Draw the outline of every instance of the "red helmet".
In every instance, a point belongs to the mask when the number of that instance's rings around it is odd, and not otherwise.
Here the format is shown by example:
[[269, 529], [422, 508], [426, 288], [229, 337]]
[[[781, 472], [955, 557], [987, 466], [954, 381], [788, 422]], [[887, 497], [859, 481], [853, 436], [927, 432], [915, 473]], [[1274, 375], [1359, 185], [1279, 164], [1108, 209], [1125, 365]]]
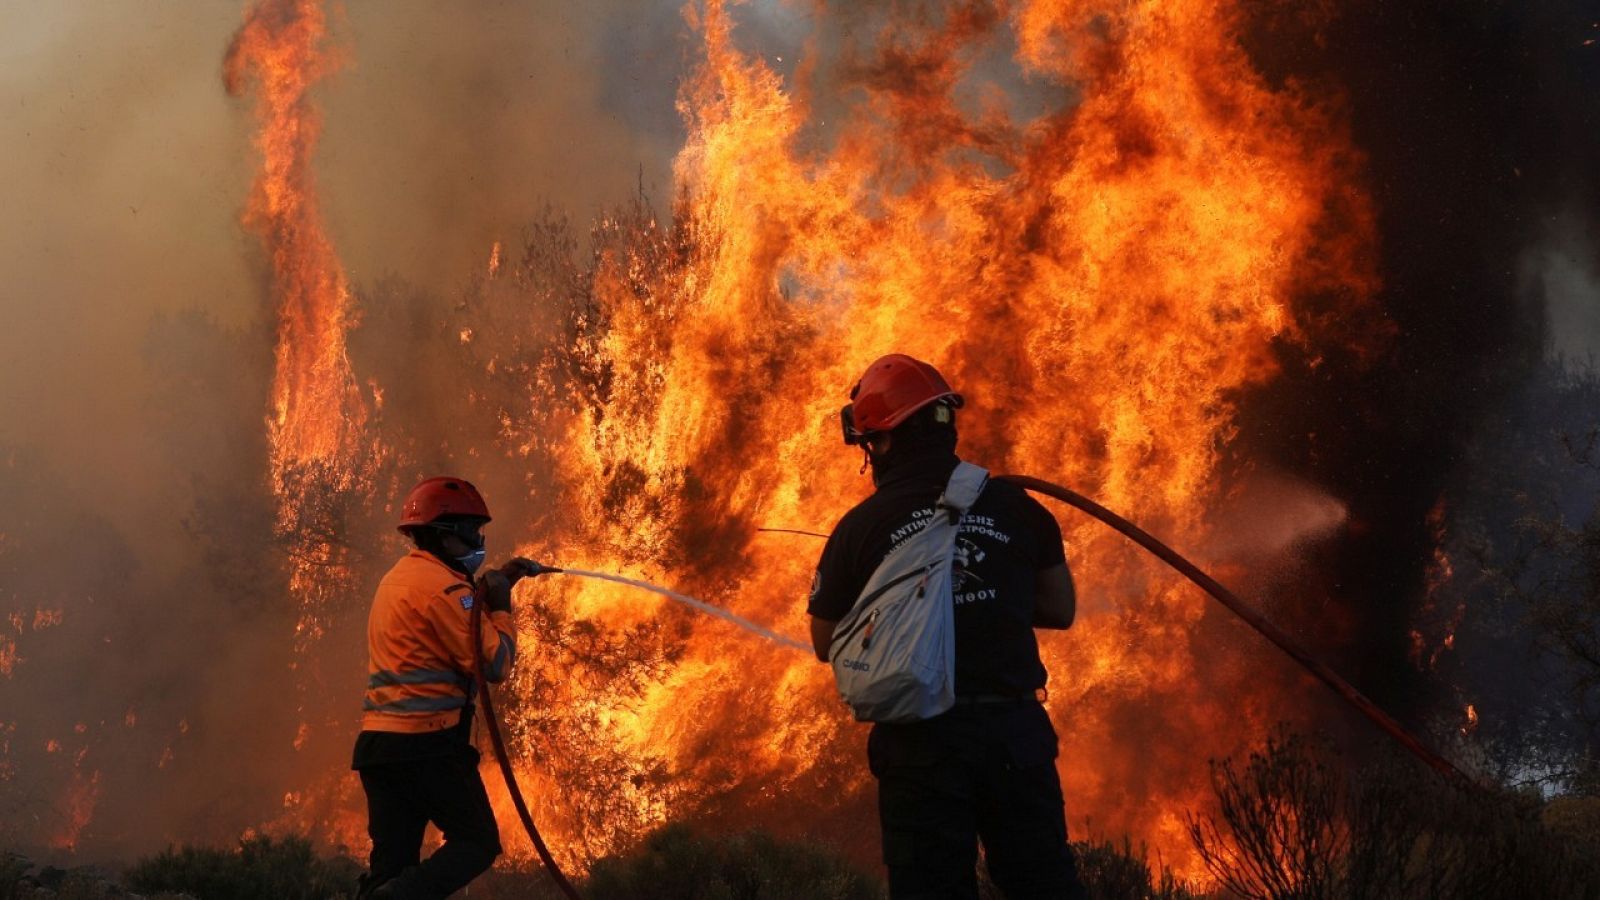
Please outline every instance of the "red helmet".
[[870, 365], [850, 394], [852, 402], [841, 411], [846, 443], [856, 444], [867, 434], [891, 430], [922, 408], [936, 402], [943, 402], [952, 408], [961, 408], [963, 401], [933, 366], [902, 354], [892, 354], [878, 359]]
[[404, 501], [398, 529], [403, 532], [410, 528], [428, 524], [446, 516], [461, 516], [478, 518], [486, 522], [491, 520], [486, 504], [478, 490], [470, 483], [462, 479], [449, 476], [438, 476], [423, 480], [412, 489]]

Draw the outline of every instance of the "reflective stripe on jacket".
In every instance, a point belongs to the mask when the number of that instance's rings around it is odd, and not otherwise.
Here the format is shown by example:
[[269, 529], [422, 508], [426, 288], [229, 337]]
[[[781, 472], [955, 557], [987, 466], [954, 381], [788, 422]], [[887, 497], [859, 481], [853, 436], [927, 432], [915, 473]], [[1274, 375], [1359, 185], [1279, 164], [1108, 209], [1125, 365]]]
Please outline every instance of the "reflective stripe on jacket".
[[[471, 691], [473, 641], [470, 632], [472, 605], [476, 600], [473, 587], [433, 555], [414, 549], [388, 572], [377, 589], [368, 623], [369, 675], [364, 704], [362, 730], [418, 733], [444, 730], [458, 723]], [[508, 676], [515, 654], [514, 631], [510, 612], [486, 610], [480, 621], [484, 659], [481, 671], [488, 682], [501, 682]]]

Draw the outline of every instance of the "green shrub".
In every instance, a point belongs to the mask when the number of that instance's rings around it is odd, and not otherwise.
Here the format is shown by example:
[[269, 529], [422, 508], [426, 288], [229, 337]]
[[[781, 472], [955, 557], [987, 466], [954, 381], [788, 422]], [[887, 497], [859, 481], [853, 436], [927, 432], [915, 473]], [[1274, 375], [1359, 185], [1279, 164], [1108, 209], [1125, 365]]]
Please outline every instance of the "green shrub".
[[669, 825], [649, 835], [639, 849], [624, 856], [607, 857], [597, 861], [582, 892], [586, 900], [630, 900], [647, 896], [656, 900], [876, 900], [884, 894], [879, 880], [851, 868], [846, 862], [824, 848], [802, 843], [781, 843], [760, 831], [722, 837], [703, 836], [682, 825]]
[[185, 847], [142, 859], [127, 872], [126, 883], [133, 890], [147, 893], [165, 891], [188, 893], [202, 900], [324, 900], [352, 897], [360, 865], [346, 858], [322, 859], [316, 856], [308, 840], [291, 835], [280, 840], [264, 837], [243, 839], [236, 850]]

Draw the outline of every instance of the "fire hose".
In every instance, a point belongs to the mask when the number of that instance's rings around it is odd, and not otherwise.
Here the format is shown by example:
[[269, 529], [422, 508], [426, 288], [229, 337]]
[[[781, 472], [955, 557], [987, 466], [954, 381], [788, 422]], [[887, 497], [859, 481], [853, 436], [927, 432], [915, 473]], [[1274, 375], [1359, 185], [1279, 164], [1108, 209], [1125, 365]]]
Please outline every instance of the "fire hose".
[[1476, 782], [1445, 758], [1428, 747], [1326, 664], [1300, 647], [1284, 632], [1199, 568], [1165, 544], [1125, 519], [1086, 497], [1059, 485], [1028, 476], [1004, 475], [998, 477], [1031, 491], [1052, 497], [1087, 513], [1129, 538], [1188, 578], [1301, 665], [1409, 751], [1440, 773], [1463, 784], [1476, 786]]
[[[1088, 514], [1126, 536], [1188, 578], [1312, 674], [1402, 746], [1438, 772], [1459, 783], [1477, 787], [1477, 782], [1421, 741], [1327, 665], [1296, 644], [1287, 634], [1186, 558], [1144, 530], [1092, 500], [1063, 486], [1029, 476], [1003, 475], [997, 477], [1031, 491], [1057, 499]], [[579, 894], [557, 865], [537, 829], [523, 797], [503, 739], [487, 681], [482, 676], [481, 603], [474, 603], [471, 616], [474, 650], [474, 680], [484, 708], [484, 718], [499, 767], [522, 824], [551, 877], [569, 900], [580, 900]], [[683, 599], [682, 595], [614, 576], [575, 572], [582, 575], [623, 581]], [[814, 532], [764, 527], [759, 531], [825, 536]], [[563, 572], [558, 568], [541, 566], [534, 574]], [[758, 628], [762, 636], [775, 637]], [[742, 625], [750, 624], [730, 616]]]
[[[472, 607], [470, 622], [474, 650], [473, 667], [473, 680], [484, 709], [484, 719], [498, 764], [509, 794], [523, 826], [546, 869], [561, 891], [570, 900], [581, 900], [577, 890], [561, 870], [538, 831], [518, 784], [494, 708], [488, 683], [482, 675], [483, 651], [481, 625], [484, 590], [475, 590], [476, 597]], [[558, 568], [540, 566], [540, 572], [561, 572]]]

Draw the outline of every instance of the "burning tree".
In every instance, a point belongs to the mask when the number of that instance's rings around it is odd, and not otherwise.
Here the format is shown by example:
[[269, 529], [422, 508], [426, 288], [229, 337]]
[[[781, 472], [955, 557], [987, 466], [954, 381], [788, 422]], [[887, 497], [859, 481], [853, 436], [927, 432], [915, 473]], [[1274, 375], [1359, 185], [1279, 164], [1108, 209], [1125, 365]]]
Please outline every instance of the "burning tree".
[[[1233, 37], [1239, 14], [1229, 3], [1157, 4], [1102, 13], [1085, 5], [948, 3], [829, 19], [807, 62], [787, 76], [739, 46], [736, 13], [713, 1], [694, 15], [705, 58], [680, 99], [689, 130], [670, 223], [639, 203], [598, 223], [585, 260], [566, 221], [550, 216], [443, 310], [391, 283], [368, 294], [356, 324], [342, 274], [318, 229], [306, 162], [316, 130], [306, 88], [323, 73], [321, 8], [309, 0], [258, 4], [229, 55], [229, 73], [258, 72], [265, 167], [249, 216], [272, 246], [281, 324], [270, 432], [281, 525], [302, 544], [292, 582], [308, 602], [307, 637], [351, 631], [362, 557], [348, 551], [354, 529], [382, 530], [382, 505], [419, 474], [446, 466], [470, 469], [496, 505], [498, 529], [541, 558], [670, 583], [776, 630], [798, 632], [812, 553], [755, 530], [765, 523], [820, 530], [866, 488], [836, 444], [834, 419], [842, 387], [870, 359], [890, 348], [937, 360], [975, 403], [964, 441], [984, 464], [1066, 479], [1186, 545], [1204, 541], [1240, 395], [1274, 377], [1277, 346], [1317, 342], [1331, 316], [1361, 317], [1376, 283], [1364, 256], [1371, 228], [1355, 155], [1332, 103], [1260, 77]], [[861, 827], [867, 787], [853, 730], [843, 727], [824, 672], [802, 654], [777, 653], [612, 586], [541, 583], [538, 614], [523, 617], [532, 660], [514, 682], [511, 727], [542, 814], [574, 862], [621, 845], [667, 817], [781, 821], [793, 829]], [[1187, 857], [1187, 839], [1171, 810], [1203, 797], [1194, 750], [1225, 750], [1293, 707], [1249, 659], [1202, 671], [1196, 662], [1205, 600], [1154, 575], [1112, 536], [1072, 520], [1066, 529], [1094, 612], [1069, 640], [1045, 645], [1055, 712], [1070, 711], [1067, 793], [1109, 830], [1133, 830], [1173, 860]], [[1056, 85], [1060, 95], [1036, 110], [1002, 102], [1018, 77]], [[823, 126], [808, 80], [822, 72], [851, 104]], [[1125, 726], [1158, 707], [1164, 712], [1159, 743]], [[1218, 695], [1234, 696], [1228, 728], [1218, 728]], [[1122, 751], [1131, 740], [1156, 758]]]

